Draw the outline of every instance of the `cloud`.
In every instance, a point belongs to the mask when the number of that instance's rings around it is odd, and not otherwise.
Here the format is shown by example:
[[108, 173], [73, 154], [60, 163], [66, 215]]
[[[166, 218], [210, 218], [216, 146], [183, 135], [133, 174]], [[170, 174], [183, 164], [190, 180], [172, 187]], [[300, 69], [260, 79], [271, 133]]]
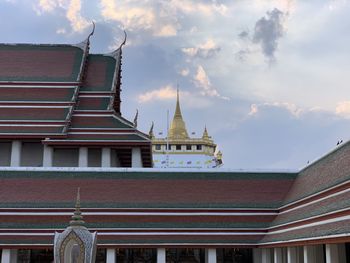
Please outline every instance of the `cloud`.
[[138, 1], [131, 0], [123, 2], [119, 2], [117, 6], [116, 1], [110, 0], [100, 0], [101, 14], [104, 19], [109, 20], [117, 21], [121, 24], [123, 28], [127, 28], [129, 31], [138, 30], [142, 30], [151, 31], [154, 36], [167, 37], [176, 35], [179, 25], [178, 26], [176, 15], [171, 16], [169, 13], [165, 13], [158, 5], [151, 4], [154, 2], [145, 1], [143, 4]]
[[217, 46], [213, 39], [209, 38], [205, 43], [201, 44], [197, 47], [194, 47], [182, 48], [182, 52], [188, 55], [189, 56], [193, 57], [210, 58], [216, 55], [221, 49], [221, 48]]
[[272, 62], [275, 58], [275, 53], [278, 47], [278, 41], [283, 35], [285, 30], [283, 25], [285, 20], [286, 14], [276, 8], [271, 11], [267, 12], [267, 16], [261, 18], [256, 22], [254, 32], [253, 39], [253, 43], [260, 44], [263, 54]]
[[[38, 14], [36, 15], [41, 15], [45, 13], [54, 13], [57, 9], [64, 10], [66, 18], [70, 23], [71, 27], [74, 32], [81, 32], [91, 24], [81, 15], [81, 9], [82, 5], [81, 0], [39, 0], [35, 6], [34, 4], [34, 11]], [[63, 33], [60, 27], [56, 32], [57, 34]]]
[[38, 1], [36, 5], [34, 5], [34, 9], [37, 14], [37, 15], [41, 15], [44, 13], [51, 13], [58, 8], [64, 8], [67, 3], [67, 0], [38, 0]]
[[216, 97], [227, 100], [229, 100], [229, 98], [221, 96], [218, 91], [214, 88], [213, 88], [209, 78], [203, 67], [200, 64], [197, 68], [197, 71], [194, 77], [194, 83], [196, 87], [200, 89], [200, 91], [201, 95], [205, 96]]
[[343, 117], [348, 118], [350, 118], [350, 101], [342, 101], [344, 102], [339, 102], [337, 105], [336, 110], [336, 114]]
[[68, 6], [68, 8], [66, 14], [67, 19], [69, 20], [73, 31], [78, 32], [82, 32], [85, 28], [89, 26], [90, 24], [86, 19], [82, 17], [80, 12], [81, 10], [81, 0], [71, 0]]
[[221, 15], [226, 15], [228, 9], [226, 5], [217, 3], [216, 1], [206, 2], [195, 1], [189, 0], [171, 0], [169, 3], [169, 7], [173, 7], [172, 8], [185, 14], [199, 14], [207, 16], [211, 16], [217, 13]]
[[182, 69], [179, 73], [181, 76], [185, 77], [189, 75], [190, 71], [188, 68], [184, 68], [186, 69]]
[[299, 118], [302, 113], [304, 113], [304, 111], [303, 109], [296, 106], [295, 104], [286, 102], [265, 102], [267, 103], [255, 104], [251, 104], [250, 111], [248, 114], [250, 116], [254, 116], [258, 114], [262, 107], [263, 108], [272, 108], [270, 107], [277, 108], [281, 108], [286, 110], [293, 116], [297, 118]]
[[143, 103], [155, 100], [168, 100], [176, 98], [177, 90], [170, 85], [166, 85], [165, 87], [161, 87], [160, 89], [156, 89], [145, 93], [138, 96], [138, 101], [139, 103]]

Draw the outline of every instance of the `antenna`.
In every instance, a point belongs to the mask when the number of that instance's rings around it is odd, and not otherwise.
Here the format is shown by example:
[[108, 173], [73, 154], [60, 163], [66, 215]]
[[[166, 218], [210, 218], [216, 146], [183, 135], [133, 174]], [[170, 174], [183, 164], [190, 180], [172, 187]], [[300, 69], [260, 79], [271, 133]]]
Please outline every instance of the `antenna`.
[[167, 110], [167, 129], [166, 144], [166, 166], [168, 169], [169, 165], [169, 110]]

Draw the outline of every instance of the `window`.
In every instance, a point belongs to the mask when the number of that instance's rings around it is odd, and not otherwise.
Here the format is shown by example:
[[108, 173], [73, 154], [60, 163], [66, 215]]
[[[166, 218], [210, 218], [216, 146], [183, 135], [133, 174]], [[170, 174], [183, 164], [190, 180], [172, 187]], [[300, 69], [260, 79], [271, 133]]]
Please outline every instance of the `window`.
[[101, 167], [101, 160], [102, 152], [101, 148], [89, 148], [88, 151], [88, 167]]
[[156, 146], [155, 144], [155, 150], [161, 150], [161, 145], [157, 144]]
[[192, 145], [186, 145], [186, 150], [190, 150], [188, 151], [192, 150]]
[[0, 162], [0, 166], [10, 166], [11, 152], [11, 146], [12, 148], [11, 142], [1, 142], [0, 145], [0, 157], [1, 155]]
[[54, 149], [53, 160], [53, 166], [56, 167], [78, 167], [79, 149], [77, 148], [56, 148]]
[[196, 149], [198, 150], [202, 150], [202, 145], [196, 145]]
[[176, 150], [181, 150], [181, 145], [176, 145]]
[[21, 154], [21, 166], [35, 167], [39, 167], [43, 165], [43, 147], [42, 143], [38, 142], [24, 142], [22, 143]]

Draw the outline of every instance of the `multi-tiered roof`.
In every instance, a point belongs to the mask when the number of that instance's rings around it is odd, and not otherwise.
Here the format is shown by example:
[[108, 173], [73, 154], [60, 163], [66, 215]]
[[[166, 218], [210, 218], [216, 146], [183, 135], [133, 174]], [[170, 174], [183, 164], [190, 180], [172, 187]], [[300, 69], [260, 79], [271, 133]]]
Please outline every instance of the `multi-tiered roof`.
[[[148, 136], [138, 131], [132, 123], [122, 117], [120, 104], [122, 51], [123, 42], [118, 49], [109, 54], [90, 54], [89, 49], [92, 32], [85, 41], [76, 45], [66, 45], [0, 44], [0, 139], [41, 139], [44, 144], [66, 146], [101, 146], [105, 145], [116, 146], [122, 151], [130, 152], [130, 147], [141, 146], [143, 162], [145, 167], [151, 167], [152, 163], [151, 150], [151, 143]], [[121, 153], [119, 155], [123, 164], [127, 166], [130, 161], [130, 154]]]

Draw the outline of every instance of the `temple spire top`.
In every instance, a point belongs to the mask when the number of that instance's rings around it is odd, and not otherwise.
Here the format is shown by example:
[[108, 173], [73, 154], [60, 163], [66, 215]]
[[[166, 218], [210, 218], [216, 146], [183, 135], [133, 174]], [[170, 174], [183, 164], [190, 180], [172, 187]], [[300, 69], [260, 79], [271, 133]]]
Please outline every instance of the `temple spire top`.
[[169, 139], [188, 139], [189, 137], [186, 128], [185, 123], [183, 120], [181, 112], [180, 103], [179, 89], [177, 87], [177, 96], [176, 107], [174, 116], [169, 132], [169, 136], [168, 134]]
[[80, 207], [81, 209], [80, 200], [80, 187], [78, 187], [77, 195], [76, 200], [74, 215], [72, 216], [72, 220], [70, 221], [70, 225], [73, 226], [73, 225], [75, 226], [80, 225], [80, 226], [84, 225], [83, 216], [82, 218]]

